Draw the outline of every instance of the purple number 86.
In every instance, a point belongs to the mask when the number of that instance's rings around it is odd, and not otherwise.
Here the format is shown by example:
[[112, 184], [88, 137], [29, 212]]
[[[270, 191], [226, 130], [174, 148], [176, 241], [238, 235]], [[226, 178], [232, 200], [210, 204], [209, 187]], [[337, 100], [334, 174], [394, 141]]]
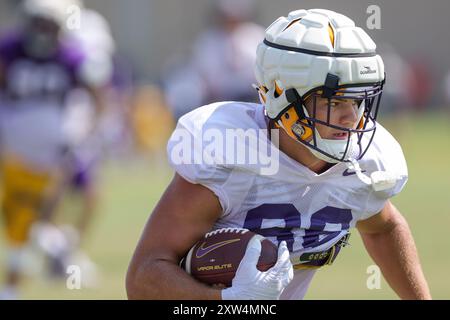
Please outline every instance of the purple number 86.
[[[289, 250], [293, 251], [294, 237], [293, 228], [301, 228], [301, 213], [297, 210], [293, 204], [264, 204], [248, 211], [243, 227], [267, 237], [276, 237], [277, 241], [286, 241]], [[302, 246], [305, 248], [315, 247], [335, 237], [341, 231], [325, 231], [326, 224], [340, 224], [340, 230], [349, 229], [350, 223], [353, 217], [350, 209], [344, 209], [327, 206], [312, 214], [311, 219], [310, 227], [305, 230]], [[284, 226], [266, 227], [263, 228], [263, 220], [275, 220], [284, 220]]]

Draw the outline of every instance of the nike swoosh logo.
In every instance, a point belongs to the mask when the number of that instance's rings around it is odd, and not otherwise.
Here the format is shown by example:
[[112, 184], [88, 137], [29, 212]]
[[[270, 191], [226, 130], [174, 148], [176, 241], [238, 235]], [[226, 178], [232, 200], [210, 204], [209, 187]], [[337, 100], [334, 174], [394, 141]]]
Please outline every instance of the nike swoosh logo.
[[[351, 171], [350, 173], [349, 169], [346, 169], [345, 171], [344, 169], [343, 176], [348, 176], [356, 174], [356, 173], [355, 171]], [[361, 172], [366, 172], [366, 170], [362, 170]]]
[[203, 242], [201, 246], [197, 249], [196, 256], [196, 258], [200, 258], [217, 249], [221, 247], [235, 242], [240, 241], [240, 239], [229, 239], [231, 240], [227, 240], [219, 242], [216, 243], [208, 246], [209, 247], [204, 247], [204, 246], [206, 242]]

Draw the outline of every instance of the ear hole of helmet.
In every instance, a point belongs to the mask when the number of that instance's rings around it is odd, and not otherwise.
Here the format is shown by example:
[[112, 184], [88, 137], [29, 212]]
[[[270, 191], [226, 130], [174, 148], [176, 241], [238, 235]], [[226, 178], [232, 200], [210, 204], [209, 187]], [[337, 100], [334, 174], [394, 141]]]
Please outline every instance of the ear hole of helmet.
[[277, 128], [283, 127], [286, 133], [292, 138], [296, 140], [300, 139], [301, 140], [307, 140], [311, 137], [313, 133], [311, 128], [306, 119], [300, 119], [294, 107], [289, 108], [275, 124]]
[[298, 139], [305, 141], [309, 140], [313, 133], [311, 128], [308, 125], [308, 124], [307, 120], [300, 120], [302, 121], [297, 121], [291, 128], [291, 130], [294, 136]]

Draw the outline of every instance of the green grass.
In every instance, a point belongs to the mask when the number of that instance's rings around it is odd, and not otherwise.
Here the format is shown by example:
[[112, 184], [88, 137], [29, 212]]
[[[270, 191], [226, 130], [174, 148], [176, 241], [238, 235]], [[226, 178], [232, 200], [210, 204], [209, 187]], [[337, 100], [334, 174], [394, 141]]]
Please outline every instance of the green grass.
[[[24, 298], [33, 299], [122, 299], [126, 298], [124, 283], [127, 267], [141, 232], [148, 217], [172, 176], [170, 169], [164, 165], [156, 165], [150, 161], [141, 161], [127, 162], [108, 162], [102, 169], [102, 189], [99, 213], [86, 249], [98, 265], [101, 277], [98, 287], [94, 289], [68, 290], [63, 282], [50, 283], [42, 277], [26, 279], [22, 291]], [[402, 193], [393, 199], [394, 203], [406, 217], [412, 229], [421, 259], [422, 265], [435, 299], [450, 299], [450, 254], [448, 234], [450, 230], [450, 127], [448, 114], [423, 117], [411, 117], [407, 119], [384, 119], [383, 123], [401, 143], [408, 162], [410, 177], [408, 184]], [[333, 266], [324, 268], [317, 273], [307, 294], [306, 299], [397, 299], [395, 295], [383, 279], [380, 290], [368, 290], [366, 286], [367, 275], [366, 270], [372, 262], [364, 249], [358, 233], [354, 230], [351, 239], [351, 245], [344, 248]], [[2, 274], [5, 257], [3, 243], [0, 241], [0, 274]]]

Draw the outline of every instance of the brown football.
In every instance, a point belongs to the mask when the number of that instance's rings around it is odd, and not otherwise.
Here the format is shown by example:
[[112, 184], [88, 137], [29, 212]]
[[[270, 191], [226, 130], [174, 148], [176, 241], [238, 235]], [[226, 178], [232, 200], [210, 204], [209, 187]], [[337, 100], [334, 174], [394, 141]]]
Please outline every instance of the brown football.
[[198, 242], [194, 245], [180, 263], [181, 267], [188, 273], [201, 282], [212, 285], [224, 284], [227, 287], [231, 286], [232, 280], [243, 257], [250, 239], [257, 236], [262, 242], [261, 254], [257, 266], [258, 270], [265, 271], [272, 267], [277, 262], [277, 247], [269, 240], [261, 236], [246, 229], [236, 228], [221, 228], [208, 233]]

